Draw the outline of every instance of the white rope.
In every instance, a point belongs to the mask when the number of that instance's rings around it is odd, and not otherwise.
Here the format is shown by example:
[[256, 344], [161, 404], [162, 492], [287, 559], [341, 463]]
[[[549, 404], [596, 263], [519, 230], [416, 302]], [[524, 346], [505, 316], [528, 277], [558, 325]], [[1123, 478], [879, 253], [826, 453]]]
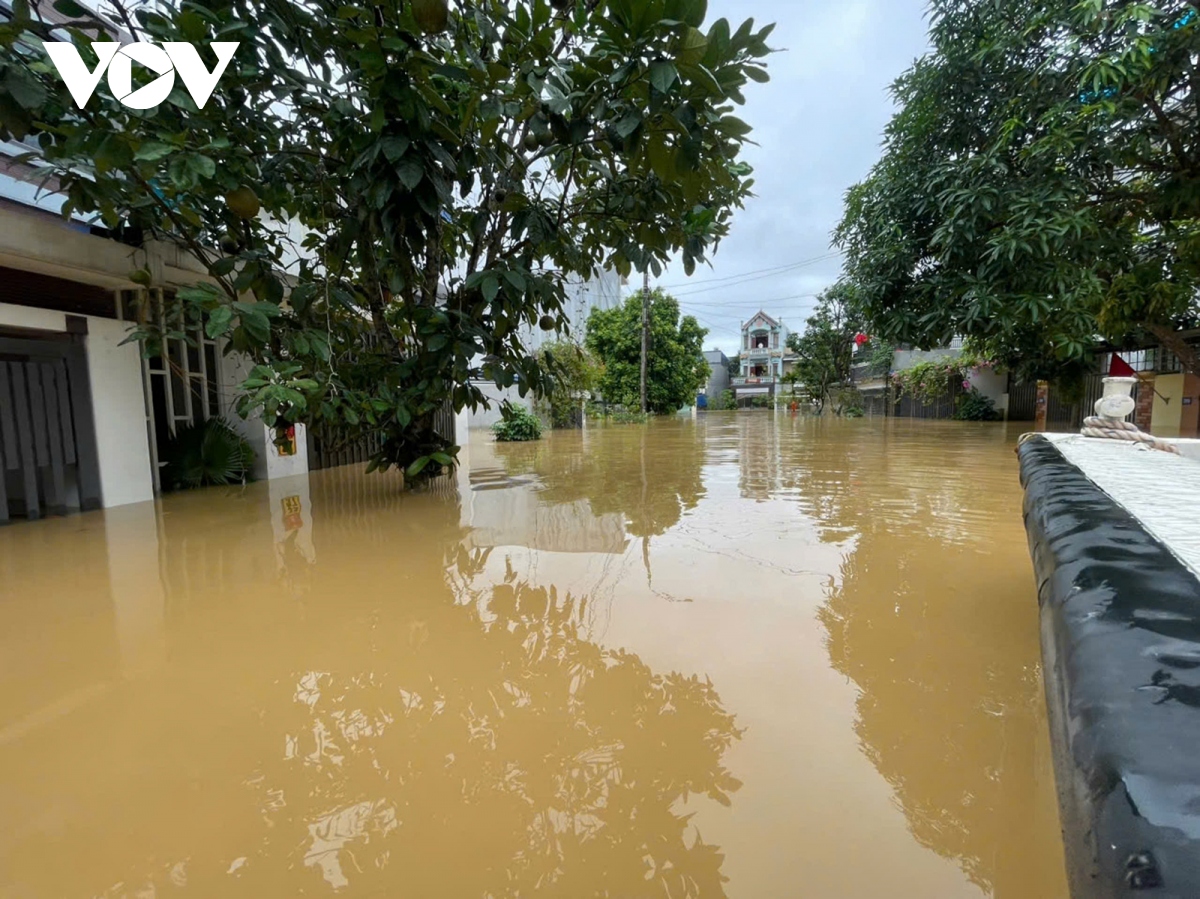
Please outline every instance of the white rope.
[[1102, 439], [1119, 440], [1141, 443], [1158, 450], [1179, 455], [1179, 449], [1172, 444], [1141, 431], [1132, 423], [1126, 421], [1095, 416], [1085, 418], [1081, 434], [1086, 437]]

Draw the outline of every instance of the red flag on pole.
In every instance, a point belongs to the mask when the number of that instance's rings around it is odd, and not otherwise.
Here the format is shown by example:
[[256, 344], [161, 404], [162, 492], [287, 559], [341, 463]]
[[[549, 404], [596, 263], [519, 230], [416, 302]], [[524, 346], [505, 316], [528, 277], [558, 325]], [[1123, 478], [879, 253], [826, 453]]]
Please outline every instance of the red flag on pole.
[[1135, 377], [1137, 372], [1118, 354], [1114, 353], [1110, 364], [1109, 377]]

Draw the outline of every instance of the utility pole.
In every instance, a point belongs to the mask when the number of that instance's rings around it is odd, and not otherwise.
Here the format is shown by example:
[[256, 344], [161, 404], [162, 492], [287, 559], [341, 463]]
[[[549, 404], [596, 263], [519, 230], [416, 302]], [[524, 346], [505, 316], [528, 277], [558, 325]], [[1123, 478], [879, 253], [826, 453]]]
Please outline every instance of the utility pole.
[[650, 275], [648, 267], [644, 274], [644, 283], [642, 303], [642, 329], [640, 369], [640, 396], [641, 414], [647, 414], [647, 382], [648, 360], [650, 325]]

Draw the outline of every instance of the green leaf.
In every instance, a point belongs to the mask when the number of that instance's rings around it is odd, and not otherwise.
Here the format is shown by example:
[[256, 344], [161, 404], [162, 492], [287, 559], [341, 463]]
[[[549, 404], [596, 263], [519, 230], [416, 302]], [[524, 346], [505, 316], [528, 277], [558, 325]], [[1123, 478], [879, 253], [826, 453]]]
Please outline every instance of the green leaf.
[[164, 158], [178, 149], [174, 145], [164, 142], [151, 140], [142, 144], [134, 154], [134, 159], [141, 161], [155, 161]]
[[425, 173], [422, 163], [418, 159], [406, 158], [397, 166], [396, 172], [402, 184], [410, 191], [415, 189], [420, 183], [424, 177]]
[[381, 144], [384, 155], [389, 161], [394, 163], [406, 153], [410, 145], [410, 141], [407, 137], [399, 136], [389, 136], [382, 139]]
[[187, 157], [187, 166], [201, 178], [206, 179], [211, 179], [216, 173], [216, 164], [214, 160], [206, 156], [199, 154], [192, 154]]
[[90, 19], [95, 17], [90, 11], [74, 0], [55, 0], [53, 6], [56, 11], [72, 19]]
[[46, 100], [46, 91], [40, 82], [24, 68], [14, 64], [9, 66], [6, 74], [4, 84], [11, 96], [23, 107], [27, 109], [35, 109], [41, 106]]
[[205, 332], [210, 339], [217, 339], [225, 335], [229, 328], [233, 315], [232, 309], [227, 306], [218, 306], [209, 313], [205, 326]]
[[174, 187], [181, 190], [191, 188], [195, 182], [194, 174], [189, 166], [185, 155], [177, 155], [172, 157], [168, 166], [168, 175]]
[[194, 11], [189, 9], [181, 12], [177, 17], [176, 22], [184, 38], [191, 42], [200, 42], [207, 38], [207, 28], [203, 18]]
[[407, 468], [405, 473], [408, 478], [415, 478], [432, 462], [432, 457], [428, 456], [422, 456], [417, 459]]
[[219, 276], [224, 276], [231, 273], [236, 267], [238, 260], [237, 256], [221, 257], [213, 261], [209, 268], [212, 274]]
[[654, 139], [649, 142], [647, 150], [651, 166], [656, 175], [665, 181], [672, 179], [675, 174], [675, 148], [668, 144], [664, 137], [657, 134]]
[[481, 286], [481, 290], [485, 300], [491, 302], [495, 299], [499, 292], [499, 280], [494, 273], [488, 272], [483, 277]]
[[671, 62], [663, 60], [652, 63], [649, 72], [649, 81], [661, 93], [667, 93], [678, 77], [678, 73], [675, 67]]
[[718, 126], [722, 132], [734, 137], [741, 138], [746, 136], [751, 133], [752, 129], [749, 125], [739, 118], [732, 116], [725, 116], [719, 121]]
[[708, 38], [696, 27], [688, 27], [679, 45], [677, 59], [681, 64], [689, 64], [694, 65], [700, 63], [704, 58], [708, 44]]
[[306, 311], [316, 293], [316, 285], [309, 283], [304, 283], [296, 286], [291, 292], [288, 297], [288, 301], [293, 310], [302, 315]]
[[33, 127], [33, 119], [22, 106], [17, 103], [9, 94], [0, 92], [0, 124], [10, 132], [18, 140], [24, 139]]
[[633, 133], [642, 123], [642, 117], [640, 113], [636, 111], [631, 111], [614, 125], [615, 131], [623, 138], [627, 137]]
[[259, 343], [264, 344], [270, 339], [270, 329], [269, 320], [259, 313], [255, 314], [244, 314], [240, 316], [241, 326], [251, 338]]

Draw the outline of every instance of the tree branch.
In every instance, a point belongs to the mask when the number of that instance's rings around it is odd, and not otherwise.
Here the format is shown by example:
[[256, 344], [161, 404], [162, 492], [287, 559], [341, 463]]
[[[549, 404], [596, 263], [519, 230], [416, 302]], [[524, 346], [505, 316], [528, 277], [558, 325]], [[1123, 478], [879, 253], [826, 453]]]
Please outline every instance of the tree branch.
[[1177, 332], [1168, 326], [1156, 324], [1145, 324], [1145, 329], [1157, 339], [1164, 346], [1177, 356], [1184, 368], [1194, 375], [1200, 376], [1200, 353]]
[[1163, 128], [1163, 135], [1180, 166], [1184, 168], [1190, 168], [1188, 156], [1179, 138], [1179, 128], [1170, 118], [1162, 107], [1153, 96], [1148, 94], [1143, 98]]

